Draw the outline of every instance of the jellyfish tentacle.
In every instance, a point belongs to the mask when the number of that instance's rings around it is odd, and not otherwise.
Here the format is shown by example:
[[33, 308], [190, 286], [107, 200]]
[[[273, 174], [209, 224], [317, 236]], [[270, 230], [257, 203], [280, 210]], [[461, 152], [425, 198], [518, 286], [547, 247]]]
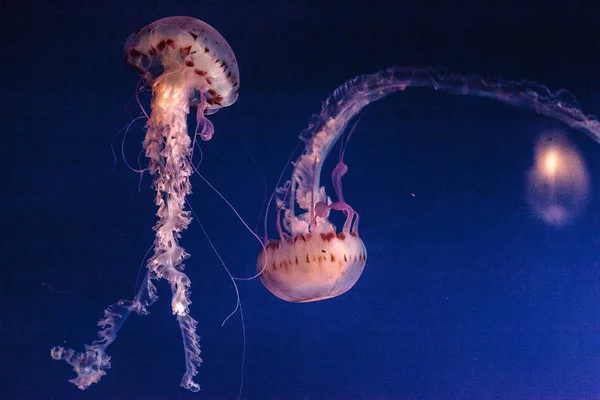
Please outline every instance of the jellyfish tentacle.
[[348, 203], [341, 201], [337, 201], [339, 202], [334, 202], [329, 205], [330, 208], [337, 211], [343, 211], [346, 215], [346, 220], [343, 226], [342, 231], [343, 232], [349, 233], [356, 213], [352, 207]]
[[342, 178], [348, 171], [348, 167], [341, 159], [334, 169], [332, 173], [332, 181], [337, 197], [339, 201], [344, 202], [342, 187]]
[[[307, 211], [311, 210], [311, 197], [307, 193], [315, 193], [314, 202], [325, 201], [327, 197], [325, 190], [320, 184], [320, 175], [324, 161], [352, 118], [356, 116], [365, 106], [390, 94], [412, 87], [428, 87], [435, 90], [460, 95], [467, 95], [487, 98], [522, 108], [529, 109], [562, 122], [575, 129], [582, 131], [600, 143], [600, 122], [595, 116], [584, 114], [577, 100], [566, 90], [560, 90], [553, 92], [541, 84], [527, 81], [510, 81], [499, 79], [487, 79], [475, 74], [468, 75], [452, 74], [440, 69], [431, 68], [391, 67], [372, 74], [362, 75], [350, 80], [338, 88], [334, 92], [322, 105], [321, 111], [313, 116], [309, 125], [301, 134], [300, 138], [305, 144], [305, 150], [296, 162], [292, 177], [288, 184], [292, 189], [284, 204], [284, 226], [293, 229], [289, 232], [294, 235], [311, 231], [311, 224], [299, 223], [308, 219], [303, 215], [296, 216], [295, 209], [296, 205], [301, 209]], [[341, 193], [341, 171], [334, 171], [333, 178], [336, 191]], [[333, 227], [329, 224], [316, 218], [318, 227]]]
[[181, 383], [183, 387], [192, 391], [198, 391], [200, 386], [192, 380], [197, 373], [197, 366], [201, 364], [199, 338], [195, 331], [197, 321], [189, 315], [191, 281], [183, 271], [183, 261], [190, 256], [178, 243], [182, 231], [186, 229], [191, 221], [190, 211], [185, 210], [185, 198], [191, 191], [190, 177], [193, 171], [191, 163], [191, 140], [187, 130], [187, 117], [189, 106], [187, 91], [177, 89], [185, 85], [185, 74], [181, 73], [179, 82], [172, 74], [168, 79], [158, 78], [153, 87], [153, 95], [156, 100], [152, 105], [152, 113], [147, 125], [148, 129], [145, 144], [146, 154], [150, 161], [150, 171], [154, 178], [153, 183], [156, 193], [155, 203], [159, 208], [157, 214], [159, 218], [155, 226], [156, 234], [154, 245], [154, 256], [148, 261], [148, 268], [159, 278], [164, 278], [170, 283], [173, 294], [172, 301], [172, 311], [177, 317], [184, 343], [186, 370]]
[[350, 205], [343, 201], [339, 201], [333, 202], [328, 205], [321, 201], [316, 204], [314, 208], [316, 216], [323, 218], [328, 218], [330, 210], [340, 211], [344, 212], [346, 216], [346, 220], [343, 226], [342, 231], [348, 233], [350, 232], [352, 227], [352, 232], [357, 233], [357, 231], [355, 228], [357, 224], [354, 224], [354, 229], [352, 223], [355, 216], [358, 218], [358, 214]]
[[152, 272], [148, 271], [133, 301], [121, 300], [108, 306], [104, 312], [104, 317], [97, 322], [101, 329], [98, 333], [98, 339], [89, 345], [85, 345], [85, 352], [79, 352], [59, 346], [53, 347], [51, 351], [51, 357], [55, 360], [63, 360], [72, 366], [78, 377], [68, 380], [82, 390], [87, 389], [91, 384], [96, 383], [106, 374], [105, 370], [111, 368], [110, 357], [105, 351], [116, 338], [118, 333], [132, 312], [144, 315], [148, 314], [147, 308], [157, 300], [156, 289], [152, 282]]
[[208, 104], [205, 96], [201, 92], [200, 96], [201, 98], [200, 103], [197, 107], [196, 118], [196, 124], [195, 135], [199, 135], [203, 141], [209, 141], [212, 137], [214, 133], [214, 126], [210, 120], [206, 117], [206, 113]]

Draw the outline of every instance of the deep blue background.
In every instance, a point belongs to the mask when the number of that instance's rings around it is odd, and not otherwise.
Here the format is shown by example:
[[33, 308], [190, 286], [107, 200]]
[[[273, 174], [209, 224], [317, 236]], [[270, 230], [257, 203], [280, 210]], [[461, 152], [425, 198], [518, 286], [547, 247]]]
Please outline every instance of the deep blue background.
[[[62, 344], [80, 349], [96, 337], [95, 323], [108, 303], [132, 297], [141, 260], [152, 242], [155, 208], [148, 174], [141, 180], [110, 152], [113, 138], [138, 110], [131, 100], [139, 77], [122, 62], [122, 47], [126, 36], [156, 19], [172, 15], [190, 15], [206, 21], [220, 31], [236, 52], [242, 78], [239, 102], [211, 117], [217, 131], [212, 141], [204, 144], [202, 172], [236, 207], [253, 228], [264, 200], [263, 177], [271, 191], [302, 129], [330, 92], [349, 78], [394, 64], [443, 66], [454, 71], [539, 81], [554, 89], [568, 88], [580, 99], [586, 112], [600, 114], [599, 7], [596, 1], [311, 1], [118, 1], [108, 2], [0, 0], [1, 67], [0, 111], [0, 397], [10, 399], [235, 399], [240, 381], [242, 338], [239, 316], [220, 326], [235, 304], [235, 291], [195, 221], [181, 241], [192, 256], [186, 266], [192, 281], [192, 314], [198, 319], [204, 363], [198, 376], [203, 391], [194, 395], [178, 387], [184, 364], [179, 331], [170, 311], [168, 286], [159, 285], [160, 300], [146, 317], [132, 316], [109, 351], [114, 365], [102, 381], [83, 393], [66, 381], [74, 376], [68, 365], [50, 360], [49, 347]], [[482, 99], [461, 98], [425, 90], [413, 90], [392, 96], [368, 108], [353, 137], [345, 160], [351, 169], [344, 182], [346, 198], [361, 214], [360, 232], [370, 253], [366, 271], [354, 289], [339, 298], [310, 304], [288, 304], [272, 296], [258, 281], [240, 283], [247, 334], [244, 399], [600, 399], [600, 146], [583, 135], [537, 115]], [[532, 145], [538, 132], [561, 127], [582, 150], [592, 177], [593, 197], [587, 212], [570, 227], [553, 230], [532, 217], [525, 201], [524, 173], [532, 164]], [[259, 244], [234, 217], [232, 211], [196, 176], [190, 202], [231, 270], [238, 276], [252, 275]], [[134, 165], [144, 133], [134, 128], [125, 142], [125, 155]]]

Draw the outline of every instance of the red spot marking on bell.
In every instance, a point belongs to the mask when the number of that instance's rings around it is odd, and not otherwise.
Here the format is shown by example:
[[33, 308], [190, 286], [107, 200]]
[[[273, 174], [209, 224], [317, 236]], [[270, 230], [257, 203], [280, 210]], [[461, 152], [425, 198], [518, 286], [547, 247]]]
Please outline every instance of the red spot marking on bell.
[[339, 232], [337, 235], [337, 237], [341, 240], [345, 240], [346, 238], [345, 234], [343, 233], [345, 232]]
[[156, 49], [153, 47], [151, 47], [149, 51], [149, 55], [151, 56], [155, 56], [156, 54]]
[[223, 101], [223, 98], [220, 96], [216, 96], [218, 97], [210, 97], [206, 99], [206, 102], [212, 106], [216, 105], [215, 104], [219, 106], [222, 105]]
[[306, 237], [305, 239], [304, 235], [298, 235], [293, 238], [293, 243], [295, 243], [299, 240], [301, 240], [305, 242], [306, 242]]
[[265, 245], [266, 249], [277, 249], [279, 246], [279, 241], [270, 241], [266, 246]]
[[299, 263], [299, 261], [297, 255], [295, 257], [295, 264], [298, 265]]
[[323, 241], [327, 241], [328, 242], [333, 239], [336, 235], [334, 232], [329, 232], [331, 233], [321, 233], [320, 236]]
[[211, 89], [210, 89], [206, 92], [212, 96], [216, 96], [217, 94], [217, 92], [215, 90]]
[[201, 76], [205, 76], [207, 73], [206, 71], [195, 69], [194, 72], [199, 75]]
[[211, 85], [212, 83], [212, 79], [210, 77], [206, 76], [205, 75], [205, 80], [207, 83], [207, 84]]
[[306, 263], [310, 263], [310, 261], [308, 253], [306, 255]]
[[348, 260], [346, 254], [344, 254], [344, 262], [347, 262]]
[[234, 87], [238, 86], [238, 82], [236, 82], [238, 81], [234, 82], [232, 86]]
[[350, 235], [356, 238], [358, 238], [358, 234], [355, 232], [350, 232]]
[[185, 60], [185, 65], [188, 67], [193, 67], [194, 65], [193, 61], [189, 60], [187, 60], [186, 62]]
[[188, 31], [188, 32], [193, 38], [195, 40], [197, 39], [198, 35], [193, 32]]
[[205, 47], [205, 52], [209, 52], [209, 48], [207, 47]]
[[235, 91], [234, 94], [238, 94], [239, 93], [239, 89]]
[[167, 39], [166, 41], [166, 45], [171, 46], [169, 47], [174, 47], [174, 43], [176, 43], [171, 39]]
[[184, 57], [189, 55], [191, 50], [191, 46], [188, 47], [179, 49], [182, 56], [184, 56]]
[[159, 51], [162, 51], [166, 46], [166, 42], [167, 41], [163, 40], [157, 44], [157, 47]]
[[132, 49], [129, 53], [130, 56], [134, 58], [138, 58], [142, 56], [143, 53], [136, 49]]
[[330, 260], [331, 262], [335, 262], [335, 257], [332, 252], [331, 254], [330, 252]]

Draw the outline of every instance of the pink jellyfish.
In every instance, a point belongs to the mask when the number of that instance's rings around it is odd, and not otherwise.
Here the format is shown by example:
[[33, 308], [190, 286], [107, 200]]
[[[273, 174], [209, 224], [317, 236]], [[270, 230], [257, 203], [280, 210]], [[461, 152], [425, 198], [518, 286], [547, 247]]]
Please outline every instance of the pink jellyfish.
[[238, 97], [239, 77], [237, 61], [228, 43], [215, 29], [202, 21], [189, 17], [169, 17], [154, 22], [129, 36], [125, 44], [126, 62], [139, 72], [147, 85], [152, 87], [151, 112], [146, 125], [147, 129], [144, 146], [155, 189], [158, 221], [155, 226], [154, 255], [148, 260], [148, 270], [144, 283], [133, 301], [120, 301], [108, 307], [98, 324], [102, 329], [97, 340], [86, 346], [83, 353], [60, 347], [53, 348], [50, 355], [55, 359], [61, 359], [71, 364], [78, 376], [70, 381], [83, 390], [100, 380], [110, 366], [110, 357], [104, 351], [115, 340], [117, 333], [131, 312], [146, 314], [148, 306], [156, 300], [156, 288], [152, 281], [163, 278], [169, 282], [173, 293], [171, 305], [180, 327], [184, 344], [186, 371], [180, 384], [187, 389], [198, 392], [199, 386], [193, 379], [201, 362], [199, 340], [196, 330], [197, 321], [189, 315], [190, 278], [183, 272], [183, 261], [189, 256], [177, 241], [191, 220], [190, 212], [185, 210], [185, 199], [191, 188], [189, 178], [192, 173], [191, 157], [193, 145], [188, 133], [187, 117], [191, 105], [196, 107], [197, 132], [203, 140], [209, 140], [213, 133], [213, 125], [205, 116], [234, 103]]
[[[344, 162], [342, 149], [339, 161], [332, 174], [332, 180], [336, 195], [335, 200], [328, 197], [324, 186], [320, 186], [320, 176], [323, 163], [351, 120], [367, 105], [392, 93], [404, 90], [409, 87], [428, 87], [453, 94], [485, 97], [516, 106], [533, 110], [540, 114], [551, 117], [585, 133], [600, 143], [600, 122], [593, 116], [584, 114], [575, 98], [565, 90], [553, 92], [538, 83], [523, 81], [517, 82], [498, 79], [485, 79], [476, 75], [452, 75], [438, 69], [391, 67], [375, 73], [356, 77], [340, 87], [323, 103], [321, 112], [314, 116], [309, 126], [299, 137], [305, 144], [304, 152], [295, 163], [291, 179], [277, 190], [277, 198], [279, 240], [268, 242], [258, 255], [257, 270], [264, 286], [279, 298], [292, 302], [309, 302], [331, 298], [345, 293], [359, 280], [366, 263], [366, 249], [358, 234], [358, 214], [343, 198], [341, 179], [348, 169]], [[327, 220], [331, 211], [344, 212], [346, 220], [340, 232]], [[299, 216], [296, 209], [303, 211]], [[347, 142], [342, 144], [344, 150]]]

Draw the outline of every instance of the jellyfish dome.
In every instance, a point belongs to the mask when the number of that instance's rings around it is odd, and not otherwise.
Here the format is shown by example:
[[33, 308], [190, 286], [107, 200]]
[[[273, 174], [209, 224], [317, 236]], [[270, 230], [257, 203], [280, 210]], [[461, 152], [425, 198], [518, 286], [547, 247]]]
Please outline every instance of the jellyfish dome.
[[199, 132], [203, 140], [209, 140], [212, 136], [214, 129], [211, 122], [204, 117], [234, 103], [237, 99], [239, 91], [239, 72], [237, 62], [232, 50], [220, 33], [208, 24], [195, 18], [183, 16], [175, 16], [157, 20], [129, 36], [125, 44], [125, 61], [139, 72], [147, 85], [152, 87], [157, 99], [168, 97], [168, 93], [184, 96], [189, 100], [189, 106], [197, 107], [197, 123], [203, 129]]
[[317, 234], [305, 233], [280, 241], [271, 241], [259, 254], [257, 266], [263, 285], [279, 298], [287, 301], [296, 303], [316, 301], [335, 297], [344, 293], [354, 286], [360, 277], [365, 267], [367, 254], [363, 241], [355, 234], [329, 232]]

